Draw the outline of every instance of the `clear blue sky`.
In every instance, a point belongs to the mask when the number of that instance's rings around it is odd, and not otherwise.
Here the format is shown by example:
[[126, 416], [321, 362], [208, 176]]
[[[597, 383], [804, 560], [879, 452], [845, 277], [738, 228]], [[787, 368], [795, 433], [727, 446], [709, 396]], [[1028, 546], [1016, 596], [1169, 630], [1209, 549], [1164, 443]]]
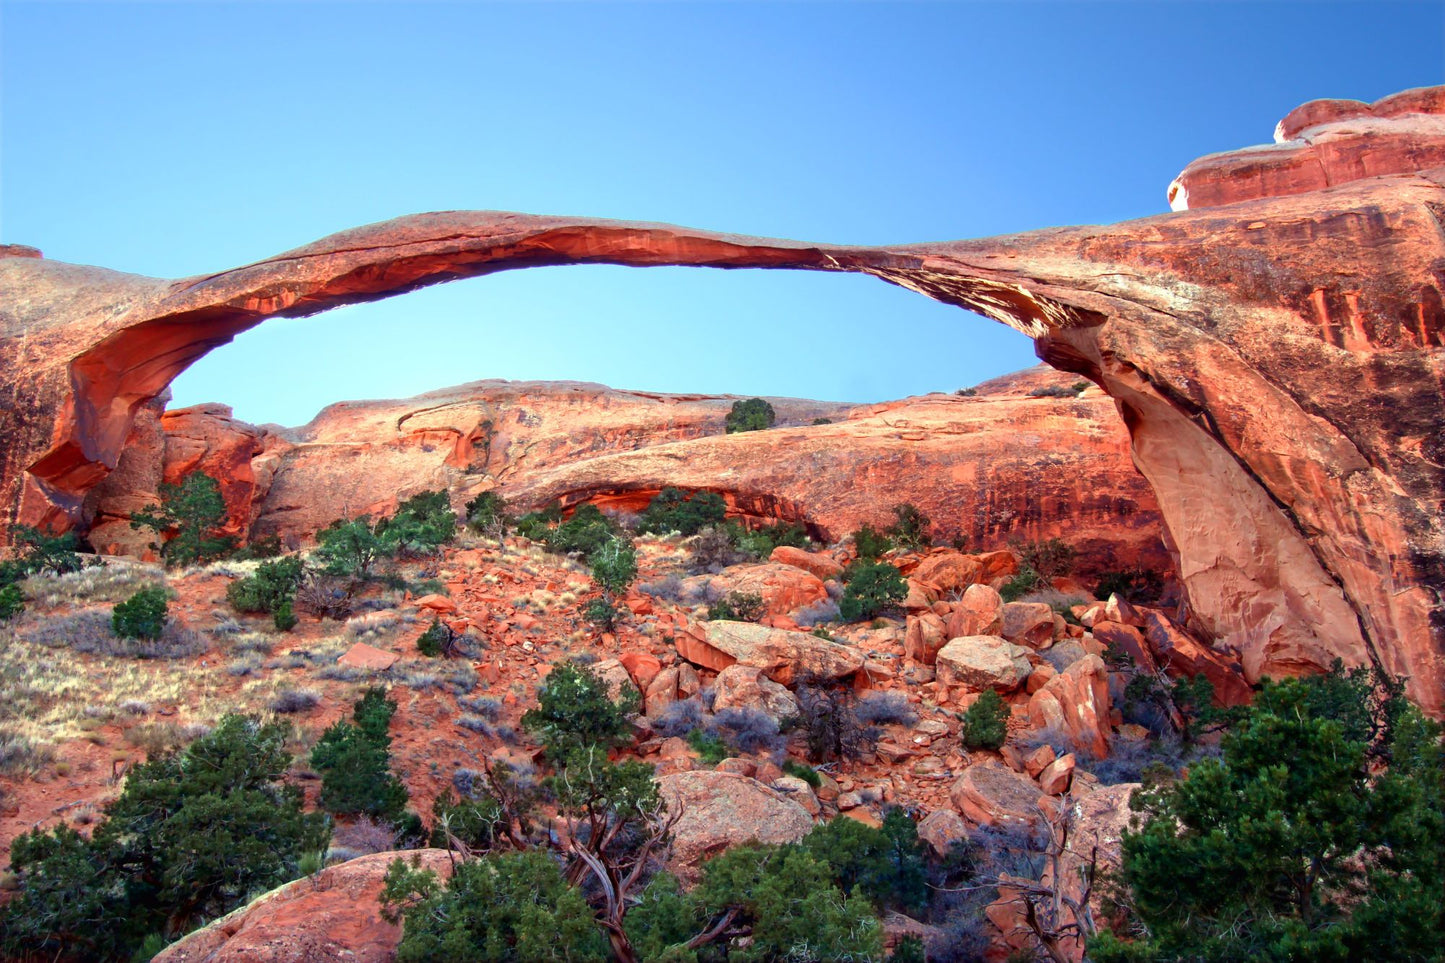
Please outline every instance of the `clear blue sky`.
[[[53, 258], [172, 278], [239, 265], [355, 225], [425, 210], [476, 208], [666, 221], [728, 231], [855, 244], [962, 238], [1062, 224], [1107, 222], [1166, 211], [1165, 186], [1196, 155], [1268, 141], [1277, 119], [1312, 97], [1373, 98], [1445, 79], [1445, 3], [526, 3], [5, 3], [1, 6], [0, 241], [37, 245]], [[331, 400], [402, 396], [482, 377], [587, 379], [629, 388], [783, 395], [866, 401], [955, 388], [1034, 362], [1030, 342], [1009, 330], [868, 278], [789, 273], [586, 267], [509, 272], [299, 320], [273, 320], [202, 360], [175, 383], [176, 405], [223, 400], [247, 420], [300, 424]]]

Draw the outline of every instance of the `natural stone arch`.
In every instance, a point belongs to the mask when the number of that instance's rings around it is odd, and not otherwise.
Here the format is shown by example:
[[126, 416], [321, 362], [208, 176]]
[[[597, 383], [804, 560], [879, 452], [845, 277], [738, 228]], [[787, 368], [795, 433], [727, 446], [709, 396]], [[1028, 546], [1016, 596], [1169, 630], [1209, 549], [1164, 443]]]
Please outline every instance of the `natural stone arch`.
[[[1215, 189], [1218, 205], [1109, 226], [1057, 229], [991, 239], [881, 248], [832, 246], [718, 234], [662, 225], [468, 211], [419, 215], [347, 231], [263, 262], [209, 276], [169, 282], [25, 257], [0, 257], [0, 290], [5, 291], [0, 346], [9, 404], [0, 436], [5, 522], [76, 519], [87, 491], [114, 466], [136, 412], [197, 357], [271, 316], [296, 316], [508, 268], [581, 263], [777, 268], [866, 273], [1004, 322], [1031, 336], [1044, 361], [1092, 379], [1114, 398], [1130, 431], [1135, 461], [1157, 494], [1197, 628], [1242, 652], [1249, 678], [1319, 668], [1335, 656], [1410, 676], [1412, 695], [1436, 713], [1445, 707], [1445, 441], [1445, 348], [1444, 167], [1418, 171], [1422, 163], [1445, 164], [1445, 94], [1437, 88], [1358, 109], [1408, 131], [1394, 174], [1373, 147], [1356, 145], [1369, 162], [1331, 171], [1349, 157], [1351, 118], [1304, 129], [1270, 159], [1276, 176], [1238, 200]], [[1325, 170], [1329, 189], [1290, 187], [1301, 156]], [[1209, 179], [1184, 172], [1189, 197], [1204, 197]], [[1378, 133], [1366, 125], [1356, 139], [1378, 146]], [[1234, 170], [1210, 157], [1204, 171]]]

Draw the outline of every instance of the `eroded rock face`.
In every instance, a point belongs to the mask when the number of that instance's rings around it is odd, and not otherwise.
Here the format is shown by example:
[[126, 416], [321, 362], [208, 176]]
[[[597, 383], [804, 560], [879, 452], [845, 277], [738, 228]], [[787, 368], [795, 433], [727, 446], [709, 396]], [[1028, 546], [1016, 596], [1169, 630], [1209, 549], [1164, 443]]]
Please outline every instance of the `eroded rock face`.
[[[1057, 368], [1084, 375], [1112, 396], [1129, 431], [1134, 461], [1155, 490], [1190, 604], [1192, 628], [1241, 652], [1248, 677], [1316, 670], [1336, 657], [1410, 676], [1410, 694], [1436, 713], [1445, 708], [1445, 499], [1445, 242], [1440, 211], [1445, 210], [1445, 94], [1435, 88], [1404, 93], [1367, 107], [1317, 101], [1287, 117], [1280, 136], [1315, 160], [1298, 163], [1277, 152], [1247, 151], [1199, 163], [1181, 178], [1187, 211], [1103, 227], [1057, 229], [990, 239], [884, 248], [840, 247], [720, 235], [668, 226], [484, 212], [430, 213], [359, 228], [243, 268], [174, 283], [24, 256], [0, 256], [0, 499], [6, 523], [86, 521], [86, 497], [117, 465], [138, 416], [191, 361], [270, 316], [294, 316], [506, 268], [575, 263], [676, 264], [863, 272], [1012, 325], [1035, 339], [1039, 356]], [[589, 474], [536, 480], [528, 494], [577, 493], [583, 476], [593, 478], [595, 493], [615, 489], [616, 476], [594, 464]], [[755, 444], [787, 443], [807, 454], [807, 435], [734, 442], [738, 464]], [[929, 443], [929, 433], [884, 417], [890, 439]], [[958, 485], [976, 483], [960, 465]]]

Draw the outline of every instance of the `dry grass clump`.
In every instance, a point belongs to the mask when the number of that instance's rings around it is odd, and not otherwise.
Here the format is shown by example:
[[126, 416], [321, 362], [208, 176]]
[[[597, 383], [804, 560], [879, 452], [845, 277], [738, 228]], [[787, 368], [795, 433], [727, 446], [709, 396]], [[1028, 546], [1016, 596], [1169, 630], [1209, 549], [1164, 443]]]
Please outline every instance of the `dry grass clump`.
[[468, 663], [456, 661], [428, 659], [409, 659], [397, 662], [387, 673], [399, 684], [422, 691], [434, 688], [446, 688], [458, 694], [470, 692], [478, 681], [477, 673]]
[[123, 601], [141, 589], [165, 583], [164, 571], [157, 565], [121, 559], [110, 559], [105, 565], [93, 566], [62, 575], [44, 573], [28, 577], [21, 586], [26, 598], [42, 607], [86, 603]]
[[316, 671], [315, 675], [318, 679], [334, 681], [354, 682], [369, 678], [375, 674], [375, 670], [356, 666], [344, 665], [334, 663], [322, 667]]
[[76, 656], [74, 650], [40, 645], [25, 636], [36, 625], [31, 614], [0, 627], [0, 727], [22, 734], [39, 745], [92, 736], [95, 723], [135, 714], [140, 706], [184, 706], [190, 719], [212, 721], [238, 705], [218, 692], [219, 669], [202, 668], [193, 663], [162, 659], [119, 658], [105, 655]]
[[260, 655], [253, 653], [248, 653], [227, 663], [224, 671], [229, 675], [235, 677], [244, 677], [252, 675], [259, 671], [263, 665], [263, 660]]
[[0, 729], [0, 774], [13, 776], [26, 775], [33, 775], [53, 763], [54, 755], [51, 747], [21, 733], [6, 729]]
[[402, 626], [415, 621], [413, 617], [404, 617], [395, 610], [382, 610], [351, 617], [345, 624], [344, 633], [347, 638], [373, 645], [389, 639], [397, 633]]
[[179, 573], [182, 578], [201, 575], [221, 576], [234, 579], [246, 578], [255, 575], [263, 560], [242, 560], [224, 559], [206, 564], [187, 567]]
[[274, 648], [275, 642], [270, 636], [261, 632], [246, 632], [234, 637], [231, 643], [229, 651], [234, 656], [256, 655], [261, 656], [269, 655]]
[[278, 691], [268, 704], [270, 711], [280, 714], [291, 714], [308, 711], [316, 707], [321, 702], [321, 693], [311, 689], [296, 689], [286, 688]]
[[211, 726], [198, 723], [184, 724], [167, 720], [150, 723], [143, 723], [132, 727], [125, 732], [126, 741], [137, 749], [145, 753], [148, 759], [154, 759], [176, 751], [203, 737], [211, 731]]
[[87, 610], [66, 615], [37, 619], [21, 630], [24, 640], [48, 648], [66, 648], [79, 653], [124, 658], [155, 659], [173, 659], [188, 658], [207, 652], [211, 643], [202, 635], [182, 625], [174, 619], [168, 620], [158, 640], [120, 638], [112, 631], [110, 612], [101, 610]]

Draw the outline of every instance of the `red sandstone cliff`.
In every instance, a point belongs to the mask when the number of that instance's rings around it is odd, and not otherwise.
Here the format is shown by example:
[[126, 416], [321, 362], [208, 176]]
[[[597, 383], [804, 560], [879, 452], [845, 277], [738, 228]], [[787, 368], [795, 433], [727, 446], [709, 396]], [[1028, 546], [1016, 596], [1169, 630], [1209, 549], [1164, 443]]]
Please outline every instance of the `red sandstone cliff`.
[[1410, 91], [1371, 105], [1334, 101], [1305, 105], [1281, 126], [1282, 146], [1204, 159], [1180, 175], [1175, 213], [1110, 226], [1057, 229], [991, 239], [885, 248], [842, 247], [721, 235], [666, 226], [481, 212], [420, 215], [347, 231], [265, 262], [175, 283], [25, 257], [0, 257], [1, 499], [7, 521], [85, 521], [87, 495], [118, 463], [137, 416], [196, 357], [272, 315], [294, 316], [506, 268], [593, 262], [787, 268], [866, 273], [1014, 326], [1033, 337], [1046, 362], [1092, 379], [1114, 398], [1130, 434], [1133, 458], [1156, 494], [1198, 628], [1241, 649], [1250, 675], [1311, 670], [1338, 656], [1411, 676], [1410, 693], [1436, 713], [1445, 708], [1445, 305], [1445, 130], [1445, 91]]
[[773, 398], [780, 422], [772, 431], [725, 435], [723, 421], [732, 398], [635, 393], [576, 383], [479, 382], [400, 401], [349, 402], [330, 406], [308, 425], [295, 429], [261, 429], [236, 421], [224, 406], [202, 406], [139, 417], [117, 469], [94, 490], [93, 543], [109, 551], [141, 551], [148, 536], [131, 530], [127, 520], [133, 508], [153, 502], [157, 485], [199, 468], [222, 480], [234, 533], [300, 542], [337, 517], [392, 511], [398, 499], [427, 488], [449, 488], [458, 509], [476, 492], [495, 488], [522, 508], [586, 500], [619, 510], [640, 511], [666, 485], [720, 491], [740, 518], [801, 523], [826, 541], [842, 537], [865, 522], [884, 524], [894, 503], [913, 502], [932, 518], [937, 539], [963, 537], [973, 546], [1001, 545], [1010, 540], [1063, 537], [1079, 548], [1088, 568], [1169, 567], [1152, 493], [1130, 461], [1128, 437], [1109, 399], [1096, 389], [1079, 398], [1030, 397], [1036, 387], [1071, 385], [1075, 379], [1042, 366], [981, 386], [977, 397], [935, 395], [864, 407]]

